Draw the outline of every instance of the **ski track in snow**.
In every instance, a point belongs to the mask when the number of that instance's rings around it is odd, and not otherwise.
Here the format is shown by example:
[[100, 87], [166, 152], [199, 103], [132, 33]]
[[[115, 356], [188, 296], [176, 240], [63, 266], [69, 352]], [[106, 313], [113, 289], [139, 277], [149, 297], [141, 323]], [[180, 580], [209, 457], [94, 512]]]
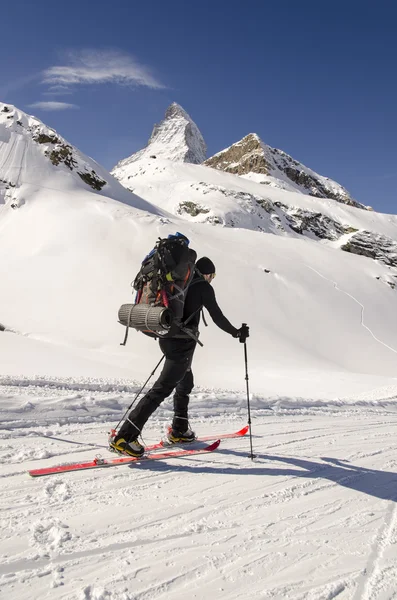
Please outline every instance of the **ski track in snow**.
[[342, 289], [338, 286], [337, 282], [331, 280], [323, 275], [311, 266], [306, 265], [308, 269], [312, 270], [314, 272], [321, 277], [326, 280], [333, 284], [335, 289], [340, 292], [344, 294], [350, 298], [360, 306], [361, 310], [361, 326], [368, 331], [373, 338], [379, 343], [391, 351], [397, 354], [397, 350], [384, 342], [377, 337], [373, 332], [364, 322], [364, 313], [365, 309], [364, 305], [351, 294]]
[[[3, 413], [16, 404], [21, 410], [12, 415], [13, 431], [6, 421], [0, 431], [1, 486], [0, 491], [0, 598], [12, 596], [21, 600], [157, 600], [213, 597], [237, 600], [248, 598], [310, 600], [384, 600], [395, 597], [397, 526], [396, 494], [397, 474], [397, 415], [393, 408], [394, 389], [383, 390], [388, 401], [383, 407], [381, 397], [368, 394], [337, 406], [304, 406], [295, 398], [295, 409], [263, 410], [258, 402], [253, 415], [253, 446], [258, 458], [249, 460], [249, 438], [224, 440], [215, 454], [76, 473], [33, 480], [27, 476], [27, 469], [106, 455], [106, 433], [115, 422], [107, 421], [94, 401], [91, 422], [78, 422], [82, 398], [72, 420], [41, 426], [40, 401], [46, 410], [51, 403], [62, 414], [65, 399], [85, 389], [93, 401], [116, 396], [119, 413], [128, 403], [132, 388], [125, 392], [91, 382], [95, 389], [57, 385], [23, 385], [1, 382]], [[213, 393], [198, 392], [192, 401], [194, 424], [199, 432], [223, 433], [244, 424], [243, 395], [226, 393], [217, 410], [213, 406]], [[144, 434], [148, 443], [158, 440], [170, 416], [170, 403], [154, 417]]]

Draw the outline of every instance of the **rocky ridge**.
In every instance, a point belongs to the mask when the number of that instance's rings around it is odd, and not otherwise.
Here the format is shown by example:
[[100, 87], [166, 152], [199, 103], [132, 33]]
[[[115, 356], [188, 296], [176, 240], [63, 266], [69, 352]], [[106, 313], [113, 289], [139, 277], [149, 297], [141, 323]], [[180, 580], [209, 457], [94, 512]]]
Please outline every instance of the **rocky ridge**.
[[229, 227], [237, 227], [242, 226], [241, 219], [238, 214], [229, 214], [222, 217], [213, 213], [211, 205], [211, 194], [219, 193], [229, 199], [233, 199], [252, 218], [252, 227], [260, 231], [278, 234], [298, 234], [312, 239], [332, 241], [341, 241], [340, 249], [346, 252], [363, 256], [376, 260], [390, 267], [397, 267], [397, 242], [390, 237], [366, 230], [360, 230], [346, 222], [341, 222], [317, 211], [305, 209], [278, 201], [274, 201], [267, 197], [229, 189], [202, 181], [197, 184], [192, 184], [192, 190], [201, 192], [203, 196], [203, 202], [198, 202], [191, 199], [180, 202], [176, 212], [182, 216], [202, 222]]
[[353, 199], [345, 188], [332, 180], [313, 171], [284, 152], [264, 144], [257, 134], [249, 134], [236, 143], [203, 162], [207, 166], [242, 176], [248, 176], [253, 173], [262, 176], [254, 178], [257, 182], [292, 191], [296, 191], [320, 198], [330, 198], [348, 205], [363, 209], [368, 208]]

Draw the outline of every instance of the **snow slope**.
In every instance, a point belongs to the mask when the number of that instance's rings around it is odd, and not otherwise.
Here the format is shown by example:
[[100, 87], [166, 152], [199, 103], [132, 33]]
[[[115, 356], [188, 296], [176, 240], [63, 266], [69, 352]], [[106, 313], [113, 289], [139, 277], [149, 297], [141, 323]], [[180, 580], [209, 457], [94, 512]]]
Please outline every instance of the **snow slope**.
[[[397, 239], [397, 216], [377, 213], [373, 211], [364, 211], [328, 198], [320, 199], [300, 192], [270, 187], [249, 179], [201, 165], [190, 165], [149, 158], [113, 170], [114, 174], [126, 188], [142, 196], [162, 208], [189, 221], [223, 225], [284, 234], [271, 217], [272, 211], [284, 214], [276, 204], [284, 205], [291, 211], [297, 209], [323, 215], [332, 220], [358, 230], [367, 230]], [[185, 202], [195, 204], [195, 210], [191, 210]], [[289, 235], [296, 238], [300, 237], [289, 231]]]

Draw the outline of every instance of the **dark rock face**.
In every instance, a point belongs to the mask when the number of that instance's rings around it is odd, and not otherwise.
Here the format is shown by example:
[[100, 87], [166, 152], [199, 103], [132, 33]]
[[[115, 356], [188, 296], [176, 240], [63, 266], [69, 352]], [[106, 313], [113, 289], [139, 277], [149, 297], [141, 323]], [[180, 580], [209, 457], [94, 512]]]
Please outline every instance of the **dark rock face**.
[[368, 257], [381, 262], [389, 266], [397, 267], [397, 243], [389, 237], [364, 230], [353, 235], [345, 245], [341, 246], [342, 250], [355, 254]]
[[50, 135], [43, 133], [38, 133], [37, 135], [32, 138], [38, 143], [41, 144], [57, 144], [61, 143], [59, 139], [59, 138], [54, 135]]
[[70, 145], [58, 143], [57, 141], [52, 141], [48, 142], [49, 136], [45, 135], [40, 139], [47, 138], [46, 141], [40, 141], [36, 138], [37, 143], [50, 143], [55, 145], [54, 149], [44, 152], [54, 166], [58, 166], [62, 163], [72, 171], [75, 170], [81, 179], [94, 190], [99, 191], [103, 188], [106, 183], [107, 182], [100, 178], [94, 170], [88, 171], [77, 171], [78, 164], [75, 159], [73, 149]]
[[106, 183], [106, 181], [102, 180], [95, 172], [93, 169], [91, 172], [77, 172], [81, 179], [88, 185], [93, 189], [97, 191], [100, 191]]
[[206, 160], [203, 164], [207, 166], [240, 175], [247, 174], [251, 172], [259, 173], [269, 175], [271, 170], [271, 165], [266, 159], [262, 150], [261, 140], [253, 134], [250, 134], [227, 149]]
[[322, 198], [329, 197], [342, 203], [359, 208], [365, 208], [365, 207], [351, 198], [343, 194], [340, 194], [336, 192], [330, 193], [321, 182], [303, 171], [290, 167], [286, 167], [284, 172], [290, 180], [307, 189], [309, 194], [315, 197]]
[[318, 212], [300, 209], [295, 207], [289, 207], [277, 202], [276, 204], [283, 212], [286, 220], [290, 228], [297, 233], [303, 235], [309, 232], [313, 234], [320, 239], [327, 239], [333, 242], [352, 229], [348, 225], [344, 225]]
[[193, 217], [195, 217], [201, 214], [206, 214], [210, 212], [210, 209], [196, 203], [192, 201], [185, 201], [180, 203], [177, 211], [180, 215], [186, 213]]
[[62, 163], [66, 165], [72, 171], [77, 165], [77, 164], [73, 156], [73, 151], [71, 146], [66, 144], [57, 144], [57, 147], [52, 150], [51, 152], [47, 151], [44, 153], [47, 155], [54, 166], [58, 166]]

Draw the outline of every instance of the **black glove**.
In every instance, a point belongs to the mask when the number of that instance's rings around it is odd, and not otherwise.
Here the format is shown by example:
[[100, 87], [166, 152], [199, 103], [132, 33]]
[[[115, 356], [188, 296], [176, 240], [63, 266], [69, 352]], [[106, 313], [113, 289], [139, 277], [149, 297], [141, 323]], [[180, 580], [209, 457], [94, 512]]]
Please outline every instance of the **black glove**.
[[249, 337], [249, 329], [248, 325], [244, 323], [245, 324], [242, 324], [241, 328], [237, 330], [236, 337], [239, 339], [240, 343], [245, 343], [247, 338]]

